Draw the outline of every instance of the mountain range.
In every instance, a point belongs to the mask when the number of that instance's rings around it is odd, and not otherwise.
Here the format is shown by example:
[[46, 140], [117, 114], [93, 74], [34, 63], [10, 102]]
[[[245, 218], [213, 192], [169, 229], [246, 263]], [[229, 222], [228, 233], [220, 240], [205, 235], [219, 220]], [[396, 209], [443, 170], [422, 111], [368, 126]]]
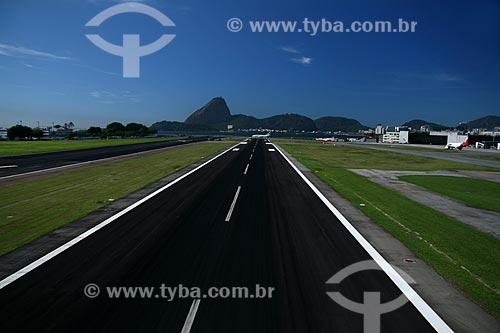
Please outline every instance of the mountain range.
[[310, 132], [314, 131], [349, 132], [357, 132], [361, 130], [369, 129], [369, 127], [363, 125], [356, 120], [342, 117], [322, 117], [315, 120], [302, 115], [290, 113], [282, 114], [260, 119], [255, 117], [241, 114], [232, 115], [226, 102], [222, 97], [216, 97], [190, 115], [184, 122], [175, 122], [165, 121], [154, 123], [151, 127], [152, 129], [176, 131], [179, 130], [226, 130], [228, 125], [232, 125], [234, 130], [253, 129], [285, 130], [293, 132], [298, 131], [305, 131]]
[[422, 126], [429, 126], [431, 130], [443, 130], [451, 127], [443, 125], [442, 125], [427, 121], [419, 119], [415, 119], [407, 122], [402, 125], [402, 126], [406, 126], [415, 129], [419, 130]]
[[[492, 130], [496, 127], [500, 127], [500, 117], [493, 115], [488, 116], [477, 119], [459, 124], [455, 127], [465, 130], [480, 129]], [[418, 119], [416, 120], [412, 120], [403, 124], [402, 126], [406, 126], [415, 129], [420, 129], [420, 127], [425, 125], [429, 126], [433, 130], [438, 130], [453, 129], [453, 126], [447, 126], [434, 123], [423, 120]]]
[[[225, 130], [232, 124], [234, 130], [253, 129], [285, 130], [293, 132], [303, 131], [310, 132], [314, 131], [355, 133], [361, 130], [366, 130], [371, 128], [362, 124], [358, 120], [341, 117], [326, 116], [314, 120], [308, 117], [302, 115], [290, 113], [282, 114], [260, 119], [255, 117], [241, 114], [232, 115], [226, 101], [221, 97], [216, 97], [190, 115], [184, 122], [166, 121], [157, 122], [152, 125], [151, 129], [166, 131], [202, 131]], [[500, 126], [500, 117], [496, 116], [488, 116], [462, 124], [468, 129], [479, 128], [492, 129], [497, 126]], [[441, 130], [450, 128], [450, 127], [418, 119], [415, 119], [405, 123], [401, 126], [407, 126], [418, 130], [422, 126], [427, 125], [434, 130]]]

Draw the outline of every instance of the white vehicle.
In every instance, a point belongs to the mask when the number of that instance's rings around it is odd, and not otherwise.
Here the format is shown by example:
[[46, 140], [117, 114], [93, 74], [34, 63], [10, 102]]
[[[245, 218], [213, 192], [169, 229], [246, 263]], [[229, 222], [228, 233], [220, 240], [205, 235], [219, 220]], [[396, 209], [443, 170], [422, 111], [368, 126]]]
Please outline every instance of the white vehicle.
[[269, 133], [265, 135], [259, 134], [252, 135], [252, 138], [256, 138], [260, 139], [262, 138], [266, 138], [270, 137], [271, 133], [269, 131]]
[[467, 138], [464, 142], [460, 143], [448, 143], [445, 147], [445, 149], [453, 150], [454, 149], [462, 150], [462, 148], [468, 146], [469, 142], [468, 143], [469, 137], [467, 137]]

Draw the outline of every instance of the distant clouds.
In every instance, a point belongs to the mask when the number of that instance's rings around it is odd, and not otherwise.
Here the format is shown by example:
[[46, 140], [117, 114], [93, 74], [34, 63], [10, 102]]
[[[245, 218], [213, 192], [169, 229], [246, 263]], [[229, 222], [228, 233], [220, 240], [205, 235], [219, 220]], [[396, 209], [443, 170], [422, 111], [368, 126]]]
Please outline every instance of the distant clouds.
[[99, 3], [111, 3], [109, 4], [116, 3], [114, 4], [129, 2], [147, 2], [147, 0], [136, 0], [132, 1], [128, 0], [87, 0], [87, 2], [96, 4]]
[[464, 78], [458, 74], [441, 71], [436, 71], [432, 72], [397, 72], [387, 73], [396, 80], [407, 81], [435, 82], [440, 82], [447, 83], [464, 81]]
[[290, 60], [293, 62], [303, 65], [311, 65], [312, 61], [312, 58], [303, 56], [299, 58], [291, 58]]
[[114, 92], [102, 90], [95, 90], [97, 91], [92, 91], [88, 94], [90, 96], [98, 101], [98, 102], [106, 104], [131, 103], [129, 102], [136, 103], [140, 102], [139, 96], [129, 91], [122, 91]]
[[386, 80], [386, 84], [383, 86], [386, 91], [404, 92], [421, 91], [427, 91], [460, 88], [467, 84], [467, 82], [463, 77], [458, 74], [442, 71], [429, 71], [423, 72], [396, 72], [388, 73], [388, 77]]
[[[16, 46], [2, 43], [0, 43], [0, 56], [5, 56], [23, 60], [25, 61], [30, 60], [36, 62], [40, 60], [62, 61], [66, 64], [77, 67], [87, 69], [104, 74], [116, 76], [121, 75], [118, 73], [107, 71], [91, 66], [79, 63], [74, 58], [58, 55], [51, 53], [20, 46]], [[24, 67], [32, 69], [42, 69], [42, 67], [26, 62], [20, 62]], [[10, 68], [4, 66], [0, 66], [0, 70], [6, 70]]]
[[283, 46], [279, 48], [281, 49], [280, 50], [284, 51], [285, 52], [296, 54], [302, 53], [299, 50], [293, 47], [287, 46]]
[[445, 82], [454, 82], [463, 81], [463, 78], [459, 76], [453, 74], [445, 73], [439, 73], [433, 75], [433, 79], [438, 81]]
[[289, 61], [305, 66], [308, 66], [312, 64], [313, 58], [305, 56], [298, 56], [302, 54], [300, 50], [294, 47], [288, 46], [281, 46], [279, 49], [282, 51], [287, 53], [296, 55], [296, 56], [289, 59]]
[[25, 47], [6, 44], [0, 43], [0, 55], [17, 58], [33, 58], [49, 60], [67, 60], [71, 59], [70, 57], [62, 56], [42, 51], [31, 49]]

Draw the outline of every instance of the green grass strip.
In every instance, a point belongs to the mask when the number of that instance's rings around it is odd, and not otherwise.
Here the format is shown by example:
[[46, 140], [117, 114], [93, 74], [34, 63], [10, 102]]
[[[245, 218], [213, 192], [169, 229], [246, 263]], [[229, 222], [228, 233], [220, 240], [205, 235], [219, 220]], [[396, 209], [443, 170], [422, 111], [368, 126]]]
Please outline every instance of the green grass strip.
[[398, 177], [402, 180], [423, 187], [432, 191], [460, 201], [469, 206], [492, 211], [500, 212], [500, 183], [479, 179], [462, 177], [425, 175], [413, 175]]
[[148, 142], [155, 142], [167, 140], [172, 140], [181, 139], [178, 137], [173, 137], [171, 138], [161, 138], [163, 139], [153, 138], [125, 139], [100, 139], [78, 140], [64, 140], [20, 141], [0, 141], [0, 156], [9, 156], [13, 155], [26, 154], [67, 150], [87, 148], [128, 144]]
[[[373, 220], [401, 241], [420, 258], [429, 264], [440, 274], [468, 296], [496, 317], [500, 319], [500, 276], [497, 271], [500, 266], [500, 240], [408, 198], [345, 169], [357, 167], [361, 168], [407, 170], [436, 170], [440, 169], [453, 170], [455, 163], [406, 155], [381, 152], [358, 151], [354, 148], [334, 147], [326, 148], [322, 145], [283, 144], [282, 147], [313, 171], [333, 188], [360, 209]], [[472, 166], [458, 163], [461, 170]], [[500, 201], [498, 195], [495, 200]]]
[[121, 198], [228, 146], [229, 142], [218, 143], [214, 142], [177, 147], [163, 152], [97, 166], [49, 177], [6, 186], [2, 187], [0, 193], [0, 256], [32, 240], [110, 203], [110, 199], [115, 200]]

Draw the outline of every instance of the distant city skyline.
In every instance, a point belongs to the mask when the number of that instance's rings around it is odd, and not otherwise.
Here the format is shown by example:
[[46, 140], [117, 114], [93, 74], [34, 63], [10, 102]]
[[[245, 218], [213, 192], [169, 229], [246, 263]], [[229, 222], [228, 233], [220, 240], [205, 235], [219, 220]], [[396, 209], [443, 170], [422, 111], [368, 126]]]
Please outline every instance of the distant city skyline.
[[[314, 119], [324, 116], [337, 116], [355, 119], [373, 128], [379, 122], [385, 125], [399, 125], [415, 118], [449, 126], [490, 115], [500, 115], [500, 2], [493, 0], [467, 2], [426, 0], [411, 2], [345, 0], [328, 3], [321, 1], [253, 1], [249, 2], [185, 0], [162, 1], [158, 0], [137, 1], [151, 6], [166, 14], [177, 26], [164, 28], [154, 20], [139, 14], [124, 14], [108, 20], [99, 27], [85, 27], [85, 23], [105, 8], [127, 1], [115, 0], [50, 0], [42, 2], [35, 0], [0, 2], [0, 127], [9, 127], [21, 121], [28, 126], [60, 124], [71, 121], [79, 128], [102, 126], [114, 121], [125, 123], [138, 122], [148, 125], [161, 120], [181, 121], [216, 96], [224, 96], [233, 114], [245, 114], [260, 118], [286, 113], [297, 113]], [[300, 20], [305, 18], [312, 20], [389, 20], [396, 23], [399, 18], [419, 22], [415, 33], [319, 33], [314, 36], [302, 33], [252, 33], [247, 23], [252, 20]], [[162, 50], [141, 59], [141, 78], [123, 79], [121, 58], [101, 51], [84, 36], [96, 32], [111, 43], [121, 44], [123, 34], [141, 34], [142, 45], [151, 43], [164, 33], [176, 34], [176, 38]], [[227, 20], [240, 17], [244, 25], [241, 32], [228, 32]]]

